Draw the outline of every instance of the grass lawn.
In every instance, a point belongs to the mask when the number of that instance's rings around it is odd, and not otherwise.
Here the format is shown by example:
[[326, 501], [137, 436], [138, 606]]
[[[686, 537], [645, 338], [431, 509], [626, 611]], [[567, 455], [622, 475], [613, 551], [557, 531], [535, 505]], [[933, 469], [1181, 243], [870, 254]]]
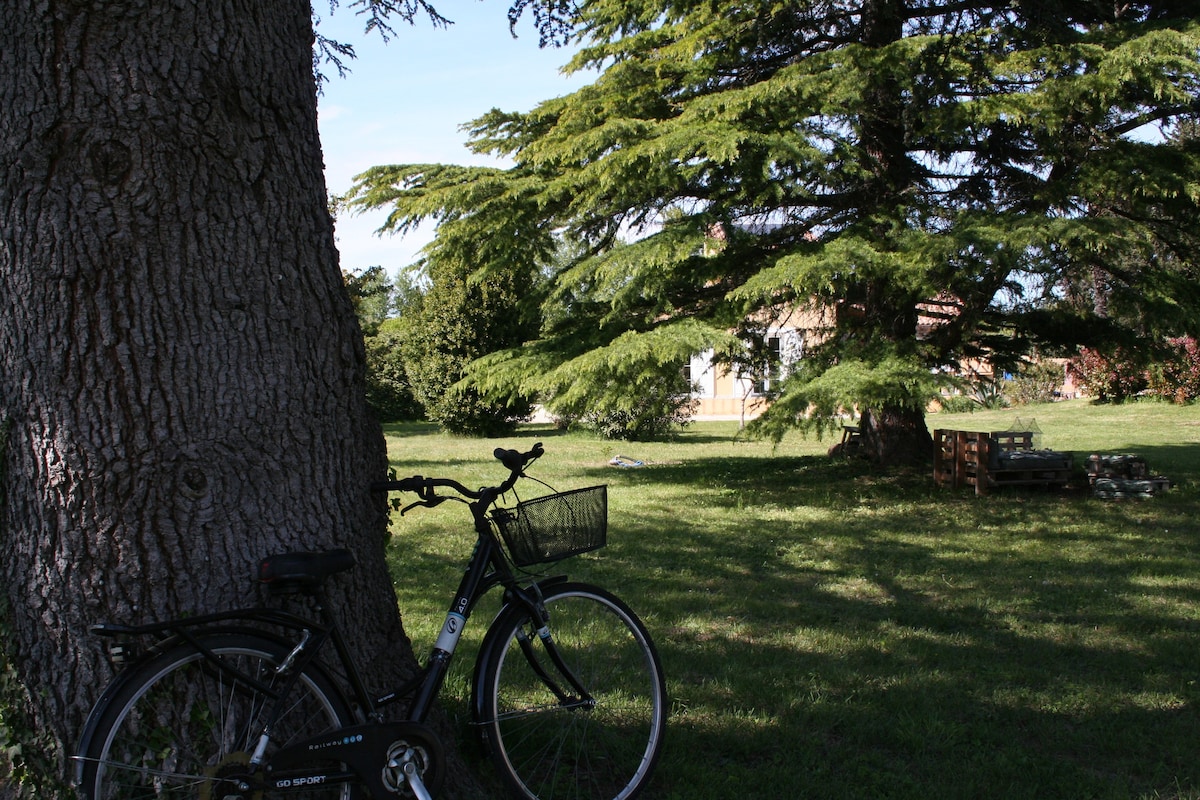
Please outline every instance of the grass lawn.
[[[469, 484], [493, 483], [503, 472], [489, 455], [496, 445], [523, 449], [542, 440], [548, 453], [531, 472], [560, 489], [609, 483], [609, 548], [556, 566], [616, 591], [640, 613], [657, 639], [673, 704], [666, 751], [648, 796], [656, 798], [1014, 798], [1200, 798], [1200, 409], [1151, 403], [1105, 407], [1074, 401], [1050, 406], [929, 417], [929, 427], [999, 430], [1035, 418], [1046, 447], [1075, 452], [1077, 466], [1092, 452], [1141, 454], [1176, 487], [1153, 500], [1105, 502], [1081, 492], [999, 491], [987, 498], [933, 487], [930, 471], [896, 472], [825, 457], [830, 442], [791, 437], [780, 444], [736, 440], [734, 423], [697, 423], [673, 443], [625, 444], [533, 427], [501, 441], [457, 440], [420, 425], [388, 427], [391, 458], [398, 473], [454, 476]], [[407, 629], [422, 654], [432, 642], [472, 544], [466, 512], [448, 504], [396, 520], [390, 557]], [[473, 652], [490, 615], [478, 612], [444, 695], [449, 712], [465, 717]], [[647, 462], [636, 470], [607, 466], [616, 453]]]

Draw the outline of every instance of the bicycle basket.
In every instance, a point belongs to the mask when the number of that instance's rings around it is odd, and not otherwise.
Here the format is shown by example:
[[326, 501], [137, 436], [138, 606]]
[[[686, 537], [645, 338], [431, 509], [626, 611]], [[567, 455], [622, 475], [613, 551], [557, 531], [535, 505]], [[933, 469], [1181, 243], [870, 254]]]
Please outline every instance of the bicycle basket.
[[550, 495], [518, 503], [513, 509], [496, 509], [492, 515], [504, 539], [513, 563], [520, 567], [552, 562], [603, 547], [606, 542], [607, 516], [607, 487], [602, 485]]

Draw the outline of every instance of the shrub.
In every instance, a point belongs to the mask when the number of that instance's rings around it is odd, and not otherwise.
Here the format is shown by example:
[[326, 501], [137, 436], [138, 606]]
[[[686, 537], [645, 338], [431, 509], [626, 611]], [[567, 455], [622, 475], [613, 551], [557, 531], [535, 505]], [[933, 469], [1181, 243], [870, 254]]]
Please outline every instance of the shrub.
[[679, 370], [668, 375], [662, 376], [661, 380], [645, 385], [632, 402], [626, 402], [620, 407], [598, 408], [587, 411], [578, 417], [579, 424], [598, 433], [605, 438], [632, 441], [645, 441], [664, 437], [690, 424], [700, 402], [693, 394], [693, 386]]
[[994, 410], [1008, 407], [1009, 401], [1005, 393], [1005, 387], [1003, 381], [996, 379], [980, 379], [971, 386], [969, 396], [971, 400], [980, 408]]
[[1050, 402], [1056, 398], [1064, 381], [1064, 371], [1061, 364], [1051, 361], [1040, 361], [1026, 365], [1006, 389], [1006, 393], [1015, 405]]
[[515, 398], [507, 402], [485, 398], [473, 386], [458, 384], [448, 388], [445, 394], [438, 402], [427, 407], [427, 417], [449, 433], [463, 436], [492, 438], [511, 434], [521, 422], [529, 421], [533, 411], [533, 403], [527, 399]]
[[1091, 348], [1081, 348], [1078, 355], [1071, 363], [1071, 370], [1077, 381], [1089, 394], [1103, 402], [1120, 402], [1136, 396], [1147, 387], [1146, 369], [1131, 356], [1119, 349], [1109, 356]]
[[402, 335], [396, 324], [398, 320], [388, 320], [381, 325], [378, 334], [364, 338], [366, 353], [366, 390], [368, 403], [381, 420], [387, 422], [418, 419], [423, 415], [422, 407], [415, 397], [406, 373], [404, 360], [400, 344]]
[[941, 410], [946, 413], [969, 413], [979, 410], [981, 407], [977, 401], [971, 396], [967, 394], [955, 394], [951, 395], [943, 395], [939, 400], [941, 406]]
[[1149, 388], [1154, 395], [1174, 402], [1183, 403], [1193, 402], [1200, 398], [1200, 343], [1191, 335], [1166, 340], [1170, 351], [1166, 358], [1152, 367], [1149, 374]]
[[532, 414], [532, 398], [519, 396], [489, 397], [468, 379], [467, 366], [476, 358], [522, 344], [536, 331], [537, 319], [519, 311], [522, 298], [530, 293], [527, 277], [516, 274], [496, 275], [486, 281], [473, 281], [451, 262], [430, 268], [431, 285], [423, 297], [401, 316], [397, 328], [402, 335], [399, 343], [407, 379], [417, 400], [423, 405], [427, 418], [453, 434], [490, 437], [507, 434]]

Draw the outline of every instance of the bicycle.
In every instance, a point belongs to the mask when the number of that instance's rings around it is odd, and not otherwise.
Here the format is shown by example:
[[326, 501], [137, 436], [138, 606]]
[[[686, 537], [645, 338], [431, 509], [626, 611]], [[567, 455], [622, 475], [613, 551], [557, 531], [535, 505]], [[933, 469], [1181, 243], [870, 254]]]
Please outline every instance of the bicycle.
[[[75, 757], [76, 786], [86, 800], [187, 797], [203, 800], [249, 800], [294, 794], [314, 799], [434, 797], [445, 778], [444, 748], [427, 721], [467, 621], [480, 598], [495, 587], [504, 589], [501, 606], [486, 632], [474, 666], [471, 697], [472, 721], [504, 784], [518, 797], [633, 798], [648, 782], [662, 747], [667, 711], [665, 681], [657, 652], [645, 625], [625, 603], [604, 589], [560, 576], [535, 578], [527, 570], [605, 545], [608, 500], [603, 486], [549, 495], [502, 508], [496, 504], [544, 451], [540, 443], [526, 453], [498, 448], [494, 453], [510, 474], [499, 486], [471, 490], [454, 479], [417, 476], [372, 484], [376, 491], [416, 493], [418, 499], [401, 512], [457, 498], [469, 506], [478, 538], [428, 660], [411, 681], [377, 698], [370, 695], [325, 598], [325, 581], [355, 564], [350, 551], [287, 553], [263, 559], [257, 575], [272, 595], [302, 594], [316, 611], [316, 620], [265, 605], [135, 626], [106, 623], [91, 629], [108, 640], [121, 669], [102, 694], [84, 726]], [[398, 721], [384, 721], [382, 708], [406, 702]], [[141, 655], [131, 656], [130, 643], [150, 641]]]

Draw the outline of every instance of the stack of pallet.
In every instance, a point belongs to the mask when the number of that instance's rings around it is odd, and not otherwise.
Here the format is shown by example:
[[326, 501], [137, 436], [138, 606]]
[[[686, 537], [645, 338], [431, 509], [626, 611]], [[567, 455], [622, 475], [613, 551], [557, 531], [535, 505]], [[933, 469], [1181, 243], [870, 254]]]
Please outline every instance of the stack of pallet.
[[1130, 454], [1120, 455], [1103, 455], [1093, 454], [1088, 458], [1086, 467], [1093, 493], [1097, 497], [1104, 499], [1142, 498], [1151, 497], [1169, 488], [1171, 484], [1168, 478], [1161, 476], [1152, 476], [1146, 460], [1139, 456]]
[[1009, 486], [1066, 486], [1072, 470], [1072, 458], [1069, 454], [1046, 450], [1033, 450], [1033, 431], [976, 432], [938, 429], [934, 431], [935, 447], [934, 480], [938, 486], [973, 486], [977, 495], [986, 495], [990, 489]]

